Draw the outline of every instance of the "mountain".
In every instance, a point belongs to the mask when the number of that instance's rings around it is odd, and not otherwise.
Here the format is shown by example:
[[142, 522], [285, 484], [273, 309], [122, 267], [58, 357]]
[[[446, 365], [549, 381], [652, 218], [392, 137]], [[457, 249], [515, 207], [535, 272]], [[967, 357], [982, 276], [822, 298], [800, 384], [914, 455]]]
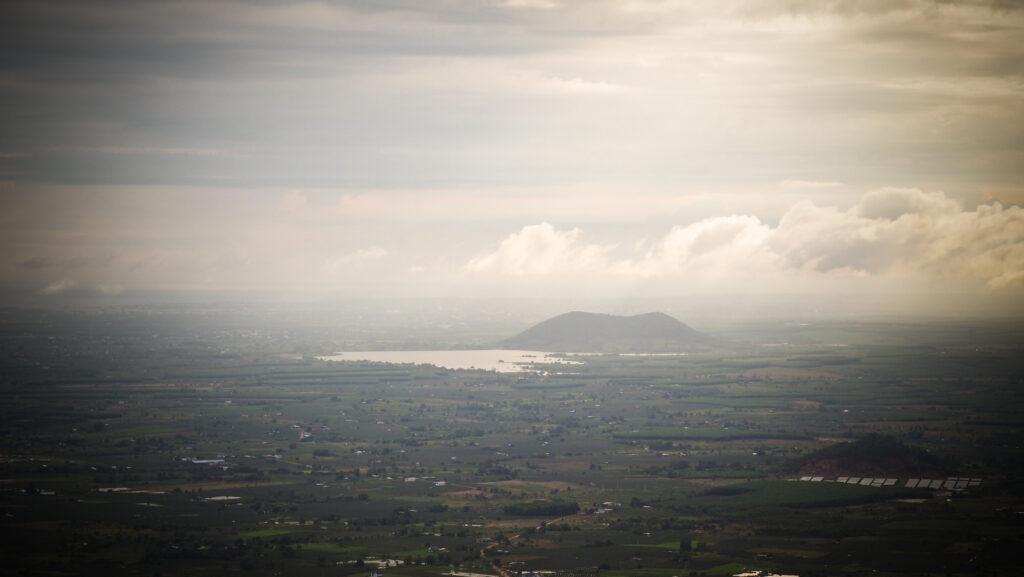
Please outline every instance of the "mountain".
[[632, 316], [619, 316], [581, 312], [569, 312], [544, 321], [500, 343], [501, 348], [559, 352], [657, 353], [682, 352], [708, 350], [717, 346], [714, 339], [663, 313], [650, 313]]
[[837, 476], [844, 475], [900, 477], [944, 477], [957, 469], [956, 463], [932, 454], [920, 448], [906, 445], [892, 437], [875, 434], [871, 434], [855, 441], [838, 443], [792, 461], [783, 468], [787, 471], [807, 475]]

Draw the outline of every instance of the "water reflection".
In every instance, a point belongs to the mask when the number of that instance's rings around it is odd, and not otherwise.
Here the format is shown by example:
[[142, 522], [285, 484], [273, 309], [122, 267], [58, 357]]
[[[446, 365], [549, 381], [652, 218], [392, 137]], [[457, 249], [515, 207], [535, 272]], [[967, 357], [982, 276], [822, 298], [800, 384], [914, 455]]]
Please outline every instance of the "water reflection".
[[441, 350], [439, 351], [362, 351], [340, 352], [334, 355], [322, 356], [317, 358], [328, 361], [366, 361], [403, 364], [427, 364], [449, 369], [474, 369], [495, 371], [505, 373], [544, 370], [535, 364], [583, 364], [579, 361], [545, 352], [514, 350]]

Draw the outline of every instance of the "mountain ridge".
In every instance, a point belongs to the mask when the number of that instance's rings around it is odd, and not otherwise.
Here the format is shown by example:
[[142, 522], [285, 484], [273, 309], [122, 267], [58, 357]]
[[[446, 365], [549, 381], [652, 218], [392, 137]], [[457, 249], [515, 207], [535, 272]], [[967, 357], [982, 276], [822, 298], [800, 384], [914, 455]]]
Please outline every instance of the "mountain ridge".
[[560, 352], [654, 353], [687, 352], [714, 348], [716, 344], [713, 338], [690, 327], [665, 313], [653, 312], [630, 316], [619, 316], [607, 314], [573, 311], [547, 319], [522, 332], [499, 343], [500, 348]]

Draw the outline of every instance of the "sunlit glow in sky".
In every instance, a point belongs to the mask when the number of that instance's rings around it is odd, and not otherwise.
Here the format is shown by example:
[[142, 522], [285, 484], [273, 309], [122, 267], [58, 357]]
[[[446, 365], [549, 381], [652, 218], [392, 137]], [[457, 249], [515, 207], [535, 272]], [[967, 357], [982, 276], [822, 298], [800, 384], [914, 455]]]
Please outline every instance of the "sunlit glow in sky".
[[252, 292], [344, 298], [375, 296], [678, 296], [692, 294], [901, 294], [900, 306], [941, 296], [962, 302], [1024, 303], [1024, 5], [1013, 1], [728, 1], [405, 0], [288, 3], [213, 2], [5, 2], [0, 8], [0, 290], [55, 301], [77, 294], [110, 301], [141, 293]]

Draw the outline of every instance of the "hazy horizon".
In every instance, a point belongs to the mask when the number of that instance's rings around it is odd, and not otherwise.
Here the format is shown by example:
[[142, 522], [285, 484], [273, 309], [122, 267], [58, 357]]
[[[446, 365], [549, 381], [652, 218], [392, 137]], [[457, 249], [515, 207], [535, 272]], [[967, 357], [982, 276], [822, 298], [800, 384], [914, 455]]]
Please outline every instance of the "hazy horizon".
[[153, 3], [66, 4], [15, 1], [0, 6], [0, 105], [6, 122], [0, 136], [0, 292], [3, 304], [47, 307], [226, 300], [273, 302], [345, 302], [363, 299], [534, 299], [538, 302], [597, 303], [595, 313], [664, 310], [688, 323], [740, 315], [1016, 317], [1024, 313], [1024, 15], [1021, 3], [932, 1], [828, 3], [758, 0], [712, 3], [527, 0], [423, 2]]

